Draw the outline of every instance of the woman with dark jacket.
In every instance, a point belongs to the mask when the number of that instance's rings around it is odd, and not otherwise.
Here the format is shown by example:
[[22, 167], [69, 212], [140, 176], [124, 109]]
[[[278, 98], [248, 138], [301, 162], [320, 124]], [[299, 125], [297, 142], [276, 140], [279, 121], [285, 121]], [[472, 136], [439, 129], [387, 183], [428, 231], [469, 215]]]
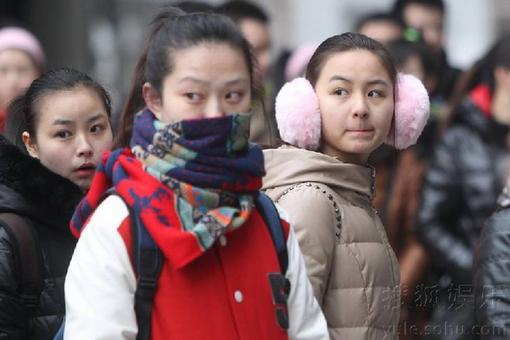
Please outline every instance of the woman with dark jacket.
[[498, 195], [503, 187], [508, 156], [507, 138], [510, 124], [510, 53], [510, 37], [506, 36], [499, 41], [480, 62], [476, 64], [465, 83], [465, 89], [462, 101], [456, 108], [451, 124], [437, 145], [430, 167], [426, 175], [418, 219], [418, 233], [423, 243], [430, 254], [432, 264], [441, 277], [436, 290], [427, 292], [429, 299], [435, 303], [430, 326], [448, 325], [430, 338], [439, 339], [472, 339], [474, 332], [466, 333], [474, 325], [472, 279], [472, 266], [475, 247], [478, 242], [482, 226], [494, 209]]
[[0, 339], [53, 339], [65, 313], [64, 292], [64, 278], [76, 242], [70, 232], [68, 226], [75, 207], [89, 186], [96, 166], [100, 159], [102, 152], [110, 148], [112, 137], [110, 122], [110, 99], [105, 90], [88, 76], [72, 69], [59, 69], [45, 73], [33, 82], [25, 94], [14, 101], [8, 115], [6, 135], [11, 141], [0, 135]]
[[475, 313], [476, 321], [480, 328], [480, 340], [492, 340], [507, 339], [510, 334], [510, 213], [510, 176], [506, 185], [498, 199], [497, 210], [486, 223], [481, 236], [475, 263], [474, 274]]

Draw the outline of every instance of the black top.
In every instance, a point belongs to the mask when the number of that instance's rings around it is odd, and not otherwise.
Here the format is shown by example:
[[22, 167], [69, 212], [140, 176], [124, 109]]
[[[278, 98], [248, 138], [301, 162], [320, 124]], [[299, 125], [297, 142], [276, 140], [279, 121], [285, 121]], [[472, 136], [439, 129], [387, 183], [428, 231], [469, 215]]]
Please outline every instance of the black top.
[[13, 251], [13, 242], [0, 222], [0, 339], [52, 339], [60, 324], [65, 313], [64, 292], [64, 279], [76, 242], [69, 229], [69, 222], [75, 207], [83, 195], [79, 187], [68, 180], [50, 171], [36, 159], [26, 155], [0, 135], [0, 212], [11, 212], [27, 218], [31, 223], [39, 240], [43, 256], [43, 288], [37, 307], [29, 316], [20, 299], [19, 292], [20, 281], [18, 264], [20, 259], [15, 259], [17, 252]]

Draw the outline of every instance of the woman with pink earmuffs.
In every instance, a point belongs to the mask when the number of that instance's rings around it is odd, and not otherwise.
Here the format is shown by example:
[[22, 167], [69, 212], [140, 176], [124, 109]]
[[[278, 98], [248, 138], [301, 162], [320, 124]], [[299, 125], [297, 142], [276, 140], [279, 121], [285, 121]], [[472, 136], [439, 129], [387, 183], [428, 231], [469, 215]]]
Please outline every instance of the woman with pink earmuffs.
[[428, 118], [429, 102], [427, 93], [422, 83], [413, 76], [397, 74], [393, 61], [381, 44], [363, 35], [352, 33], [346, 33], [328, 38], [317, 48], [308, 65], [305, 78], [298, 78], [284, 85], [276, 99], [276, 116], [282, 139], [287, 145], [264, 151], [267, 175], [264, 179], [264, 188], [269, 196], [287, 211], [305, 258], [307, 273], [328, 322], [331, 339], [397, 339], [400, 304], [399, 265], [389, 243], [383, 226], [372, 204], [375, 175], [373, 168], [367, 164], [370, 153], [385, 142], [401, 150], [415, 143]]

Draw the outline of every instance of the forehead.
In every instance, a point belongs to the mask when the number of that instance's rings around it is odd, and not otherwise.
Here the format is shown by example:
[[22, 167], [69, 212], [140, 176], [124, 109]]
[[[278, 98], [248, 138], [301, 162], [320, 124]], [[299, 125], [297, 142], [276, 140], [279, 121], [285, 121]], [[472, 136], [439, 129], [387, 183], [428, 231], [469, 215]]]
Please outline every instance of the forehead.
[[406, 5], [404, 9], [404, 15], [406, 22], [411, 25], [420, 25], [426, 22], [433, 22], [438, 23], [442, 22], [443, 18], [443, 12], [438, 8], [432, 6], [428, 6], [423, 4], [411, 3]]
[[88, 87], [83, 86], [79, 86], [71, 89], [53, 91], [43, 94], [36, 103], [35, 111], [39, 113], [39, 121], [49, 122], [55, 119], [66, 119], [80, 121], [84, 121], [88, 119], [90, 115], [104, 113], [107, 117], [106, 109], [102, 100], [98, 93], [94, 90]]
[[31, 58], [28, 53], [25, 52], [19, 49], [6, 49], [0, 51], [0, 63], [1, 65], [10, 64], [28, 64], [32, 65], [33, 63]]
[[394, 23], [388, 20], [376, 20], [365, 23], [360, 29], [360, 33], [380, 42], [387, 42], [392, 40], [397, 39], [402, 35], [402, 31], [401, 27]]
[[371, 78], [381, 78], [390, 82], [390, 75], [377, 55], [370, 51], [359, 49], [332, 53], [325, 62], [322, 68], [319, 79], [328, 79], [333, 76], [340, 76], [354, 80], [374, 80]]
[[172, 72], [169, 76], [180, 78], [178, 77], [193, 76], [199, 78], [224, 78], [233, 74], [240, 76], [249, 76], [249, 72], [243, 52], [240, 48], [235, 48], [225, 43], [204, 42], [197, 45], [178, 50], [172, 54], [173, 68]]
[[244, 18], [239, 22], [239, 26], [245, 37], [251, 45], [255, 48], [263, 44], [267, 44], [270, 39], [270, 34], [268, 25], [259, 20], [254, 19], [250, 18]]

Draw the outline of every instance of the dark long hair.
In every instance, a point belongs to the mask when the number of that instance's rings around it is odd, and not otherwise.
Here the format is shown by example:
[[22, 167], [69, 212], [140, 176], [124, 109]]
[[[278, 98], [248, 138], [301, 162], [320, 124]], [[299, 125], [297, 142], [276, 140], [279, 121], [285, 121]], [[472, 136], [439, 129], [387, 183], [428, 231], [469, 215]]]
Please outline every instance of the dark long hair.
[[142, 95], [142, 87], [145, 82], [150, 83], [161, 95], [162, 91], [162, 80], [173, 71], [173, 63], [172, 56], [174, 52], [194, 46], [204, 42], [224, 43], [242, 52], [249, 72], [253, 98], [261, 100], [260, 86], [255, 81], [259, 77], [255, 77], [256, 63], [249, 44], [238, 29], [235, 23], [225, 16], [211, 13], [193, 13], [187, 14], [175, 7], [165, 7], [152, 21], [150, 35], [146, 46], [136, 65], [128, 99], [121, 116], [120, 130], [115, 142], [115, 147], [121, 147], [129, 145], [129, 141], [132, 133], [133, 120], [135, 113], [142, 109], [145, 105]]
[[59, 68], [48, 71], [33, 81], [25, 93], [17, 97], [10, 105], [7, 112], [6, 127], [4, 135], [8, 140], [20, 148], [23, 152], [27, 153], [26, 149], [21, 136], [25, 130], [36, 139], [36, 130], [39, 118], [39, 113], [37, 103], [44, 96], [51, 93], [73, 89], [79, 87], [84, 87], [89, 88], [96, 92], [101, 99], [109, 118], [111, 115], [111, 100], [109, 94], [101, 85], [86, 74], [74, 69], [68, 68]]

